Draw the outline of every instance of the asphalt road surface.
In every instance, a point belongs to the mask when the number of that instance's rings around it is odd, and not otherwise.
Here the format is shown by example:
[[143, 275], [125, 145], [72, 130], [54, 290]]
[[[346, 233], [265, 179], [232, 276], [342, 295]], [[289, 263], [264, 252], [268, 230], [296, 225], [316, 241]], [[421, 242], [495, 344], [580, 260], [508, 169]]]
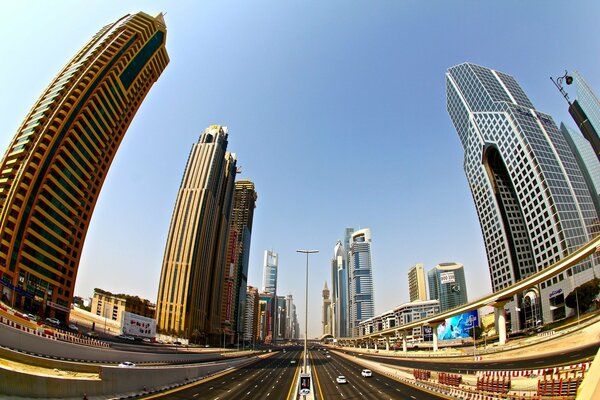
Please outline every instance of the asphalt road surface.
[[[373, 372], [372, 377], [363, 377], [361, 373], [363, 367], [331, 352], [327, 354], [321, 351], [314, 350], [310, 352], [313, 368], [313, 385], [317, 399], [360, 399], [372, 400], [402, 399], [415, 400], [442, 399], [446, 398], [408, 386], [387, 376]], [[344, 384], [337, 383], [336, 378], [340, 375], [344, 375], [348, 381]]]
[[150, 398], [155, 399], [215, 400], [248, 400], [257, 399], [280, 400], [287, 399], [289, 394], [296, 391], [294, 379], [301, 362], [301, 348], [297, 347], [293, 349], [287, 349], [286, 352], [279, 351], [274, 355], [251, 365], [241, 368], [231, 373], [221, 375], [214, 379], [203, 381], [185, 388], [173, 390]]

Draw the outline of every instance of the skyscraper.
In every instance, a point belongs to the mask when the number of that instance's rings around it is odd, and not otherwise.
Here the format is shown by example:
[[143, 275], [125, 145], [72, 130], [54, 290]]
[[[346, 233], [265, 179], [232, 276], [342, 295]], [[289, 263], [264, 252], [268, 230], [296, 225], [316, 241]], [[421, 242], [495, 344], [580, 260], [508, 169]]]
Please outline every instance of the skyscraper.
[[221, 321], [224, 330], [231, 335], [237, 335], [242, 329], [242, 323], [246, 294], [248, 268], [253, 217], [257, 196], [254, 185], [250, 180], [240, 180], [235, 183], [231, 221], [227, 253], [228, 260], [225, 271]]
[[442, 263], [428, 271], [428, 281], [430, 297], [431, 300], [439, 300], [440, 312], [443, 312], [452, 308], [459, 306], [468, 302], [467, 291], [463, 264], [457, 263]]
[[322, 293], [323, 300], [322, 315], [322, 335], [328, 334], [332, 334], [331, 313], [331, 305], [330, 292], [327, 286], [327, 282], [325, 282], [324, 290], [323, 288]]
[[358, 326], [361, 321], [374, 317], [374, 301], [372, 271], [371, 258], [371, 233], [369, 229], [362, 229], [352, 233], [349, 243], [349, 255], [348, 259], [349, 273], [349, 288], [350, 332], [351, 336], [356, 336], [358, 333]]
[[223, 330], [221, 323], [223, 279], [229, 233], [236, 164], [235, 155], [226, 151], [228, 138], [227, 128], [219, 125], [209, 126], [192, 147], [178, 194], [167, 239], [159, 286], [157, 306], [157, 326], [159, 331], [188, 338], [195, 342], [217, 345], [221, 343]]
[[600, 215], [600, 162], [596, 156], [592, 147], [588, 140], [584, 138], [580, 131], [570, 128], [561, 122], [560, 129], [574, 154], [588, 186], [598, 214]]
[[258, 288], [248, 286], [246, 292], [246, 298], [244, 311], [243, 328], [242, 334], [244, 342], [255, 343], [258, 335], [259, 301], [259, 295]]
[[425, 274], [424, 269], [422, 263], [418, 263], [409, 269], [408, 275], [409, 289], [409, 296], [411, 302], [417, 300], [423, 301], [427, 300], [427, 295], [425, 283]]
[[4, 301], [36, 314], [68, 319], [82, 250], [94, 207], [114, 156], [138, 108], [169, 62], [165, 47], [166, 27], [162, 14], [152, 17], [144, 13], [126, 16], [100, 30], [62, 69], [39, 98], [15, 134], [0, 164], [0, 279]]
[[[469, 63], [464, 63], [449, 69], [446, 74], [447, 108], [465, 152], [464, 167], [476, 206], [484, 238], [493, 291], [504, 288], [552, 264], [592, 239], [598, 227], [598, 219], [589, 190], [573, 154], [551, 117], [536, 110], [514, 78], [500, 72]], [[573, 288], [568, 277], [574, 274], [579, 283], [592, 277], [592, 260], [588, 259], [526, 293], [515, 297], [515, 302], [506, 306], [514, 330], [527, 325], [518, 321], [541, 321], [540, 306], [543, 311], [543, 319], [551, 321], [565, 316], [564, 297]]]
[[[579, 72], [575, 71], [573, 78], [577, 94], [577, 98], [569, 108], [569, 111], [583, 134], [591, 145], [598, 160], [600, 160], [600, 101]], [[587, 122], [585, 120], [587, 116]]]
[[271, 250], [266, 250], [264, 255], [263, 278], [263, 292], [276, 293], [277, 285], [278, 254]]
[[349, 286], [347, 260], [347, 254], [340, 240], [334, 248], [334, 256], [332, 260], [332, 332], [333, 337], [345, 337], [349, 336], [349, 330], [348, 326], [349, 320], [349, 311], [348, 296]]

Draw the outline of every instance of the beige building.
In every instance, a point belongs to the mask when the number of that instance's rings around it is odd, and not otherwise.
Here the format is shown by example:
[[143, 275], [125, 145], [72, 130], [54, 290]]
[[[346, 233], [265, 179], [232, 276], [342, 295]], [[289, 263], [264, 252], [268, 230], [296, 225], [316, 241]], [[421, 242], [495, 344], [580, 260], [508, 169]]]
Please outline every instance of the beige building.
[[410, 301], [427, 301], [426, 283], [425, 276], [424, 267], [422, 263], [418, 263], [409, 269], [408, 276]]
[[226, 260], [226, 251], [229, 234], [232, 203], [236, 170], [236, 156], [226, 151], [228, 140], [228, 130], [225, 126], [214, 125], [207, 128], [192, 147], [178, 194], [168, 234], [157, 299], [157, 328], [159, 332], [189, 339], [194, 343], [217, 345], [222, 344], [224, 328], [221, 324], [222, 303]]
[[148, 300], [139, 298], [138, 296], [133, 296], [122, 294], [115, 294], [99, 289], [95, 289], [91, 306], [91, 313], [103, 318], [119, 322], [122, 321], [123, 313], [127, 312], [150, 318], [154, 318], [155, 309], [155, 305]]

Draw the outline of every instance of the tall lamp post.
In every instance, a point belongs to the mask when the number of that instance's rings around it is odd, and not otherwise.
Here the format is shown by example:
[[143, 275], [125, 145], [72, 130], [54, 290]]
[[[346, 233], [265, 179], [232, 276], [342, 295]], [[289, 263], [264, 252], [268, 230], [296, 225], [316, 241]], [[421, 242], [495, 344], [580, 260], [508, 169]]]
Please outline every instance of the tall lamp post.
[[304, 250], [298, 249], [300, 250], [295, 250], [299, 253], [302, 253], [306, 254], [306, 273], [305, 296], [305, 323], [304, 346], [304, 353], [303, 368], [303, 372], [306, 373], [307, 369], [307, 323], [308, 317], [307, 319], [308, 311], [308, 255], [320, 252], [317, 250]]

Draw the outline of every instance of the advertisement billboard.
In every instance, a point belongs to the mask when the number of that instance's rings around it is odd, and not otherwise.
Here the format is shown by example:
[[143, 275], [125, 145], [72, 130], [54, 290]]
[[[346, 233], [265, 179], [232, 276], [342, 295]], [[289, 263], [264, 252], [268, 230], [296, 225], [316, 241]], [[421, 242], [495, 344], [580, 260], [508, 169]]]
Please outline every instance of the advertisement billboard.
[[451, 272], [444, 272], [440, 273], [440, 282], [441, 284], [454, 283], [455, 281], [455, 279], [454, 272], [450, 271]]
[[156, 334], [156, 320], [128, 312], [124, 312], [123, 315], [122, 328], [123, 334], [136, 336], [143, 337], [154, 338]]
[[473, 326], [479, 326], [478, 310], [474, 310], [448, 318], [441, 324], [437, 327], [438, 340], [447, 340], [471, 337], [473, 332]]

